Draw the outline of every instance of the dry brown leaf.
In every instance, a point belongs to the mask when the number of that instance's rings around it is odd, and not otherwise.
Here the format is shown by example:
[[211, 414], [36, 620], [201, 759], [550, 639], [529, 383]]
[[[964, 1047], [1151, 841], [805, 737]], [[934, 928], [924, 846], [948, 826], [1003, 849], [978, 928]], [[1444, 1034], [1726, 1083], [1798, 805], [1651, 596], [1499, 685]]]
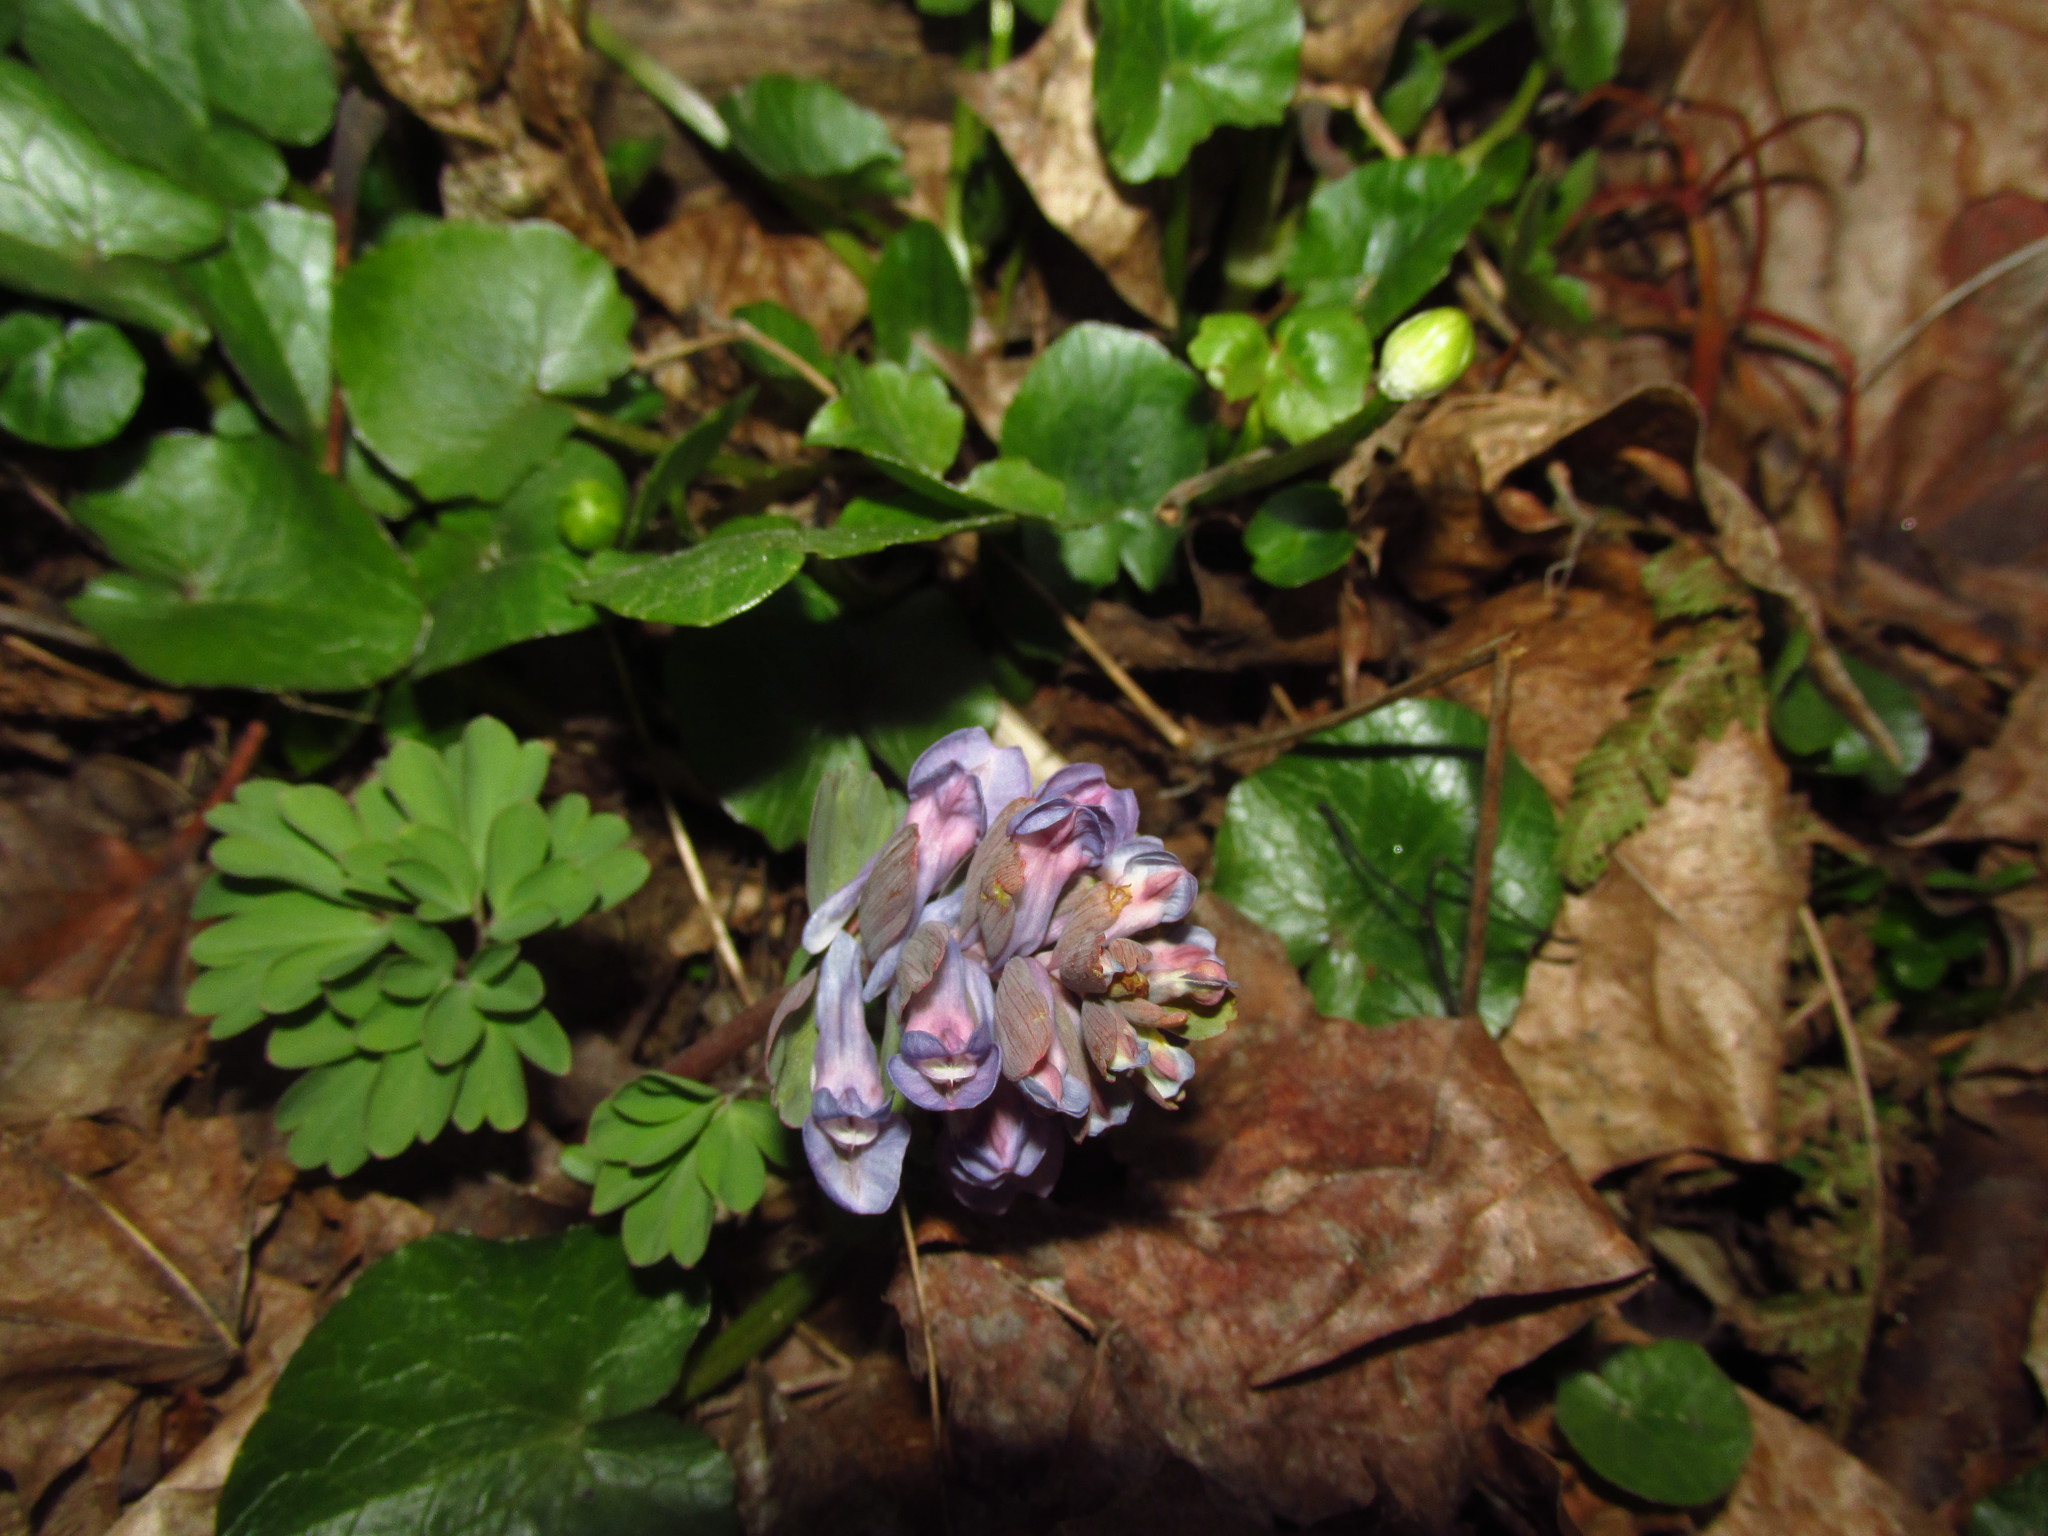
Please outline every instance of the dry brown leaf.
[[175, 1110], [164, 1119], [159, 1138], [113, 1169], [95, 1174], [64, 1166], [62, 1142], [19, 1131], [0, 1140], [0, 1379], [65, 1371], [103, 1371], [135, 1382], [203, 1379], [234, 1359], [240, 1347], [244, 1253], [249, 1236], [248, 1174], [232, 1119], [193, 1119]]
[[1065, 0], [1055, 19], [1028, 53], [999, 70], [966, 78], [960, 93], [991, 128], [1047, 219], [1094, 261], [1126, 303], [1157, 324], [1170, 327], [1176, 320], [1176, 307], [1166, 288], [1158, 219], [1136, 194], [1113, 177], [1097, 137], [1092, 89], [1095, 43], [1087, 15], [1087, 0]]
[[859, 279], [815, 235], [768, 232], [743, 203], [722, 197], [683, 209], [668, 225], [639, 242], [627, 269], [670, 312], [680, 317], [699, 310], [721, 320], [742, 304], [766, 300], [782, 304], [812, 324], [826, 348], [835, 352], [866, 312], [867, 294]]
[[[1077, 1501], [1177, 1459], [1262, 1514], [1306, 1523], [1372, 1504], [1389, 1530], [1440, 1530], [1468, 1486], [1486, 1395], [1498, 1377], [1564, 1337], [1643, 1267], [1639, 1255], [1557, 1151], [1493, 1044], [1473, 1023], [1423, 1018], [1376, 1030], [1318, 1016], [1276, 939], [1213, 899], [1203, 910], [1239, 985], [1239, 1022], [1202, 1051], [1200, 1085], [1186, 1114], [1148, 1123], [1129, 1151], [1133, 1180], [1121, 1204], [1012, 1212], [996, 1250], [932, 1254], [924, 1264], [942, 1375], [961, 1451], [989, 1471], [1056, 1455], [1067, 1464]], [[917, 1300], [906, 1276], [890, 1298], [918, 1339]], [[1033, 1283], [1094, 1322], [1093, 1346]]]
[[565, 8], [553, 4], [523, 5], [516, 0], [332, 0], [333, 17], [369, 63], [383, 87], [444, 137], [448, 152], [441, 179], [442, 208], [449, 217], [496, 220], [537, 217], [550, 218], [616, 262], [625, 259], [633, 238], [611, 200], [601, 153], [586, 116], [585, 51]]
[[[1701, 749], [1695, 765], [1592, 891], [1566, 898], [1550, 942], [1530, 970], [1525, 995], [1502, 1050], [1579, 1172], [1588, 1178], [1666, 1152], [1694, 1148], [1762, 1161], [1775, 1155], [1776, 1081], [1783, 1054], [1779, 1013], [1792, 921], [1805, 886], [1791, 838], [1786, 771], [1764, 738], [1738, 725]], [[1574, 769], [1594, 741], [1626, 712], [1626, 698], [1650, 665], [1652, 623], [1630, 551], [1595, 546], [1585, 554], [1581, 580], [1552, 603], [1535, 585], [1511, 590], [1475, 609], [1431, 641], [1430, 658], [1452, 656], [1512, 628], [1523, 636], [1510, 729], [1511, 745], [1562, 808], [1569, 798]], [[1485, 708], [1485, 675], [1477, 673], [1445, 690], [1475, 708]]]
[[1384, 77], [1401, 28], [1419, 0], [1306, 0], [1302, 7], [1305, 26], [1301, 58], [1302, 73], [1308, 79], [1376, 88]]
[[2037, 1090], [2048, 1073], [2048, 1007], [2038, 1004], [2003, 1014], [1979, 1031], [1956, 1071], [1949, 1088], [1949, 1101], [1955, 1110], [1983, 1125], [1996, 1124], [1995, 1100], [2011, 1094]]
[[139, 1390], [125, 1383], [76, 1372], [47, 1376], [25, 1377], [0, 1383], [0, 1466], [13, 1480], [16, 1493], [33, 1506], [51, 1483], [87, 1455], [137, 1398]]
[[592, 7], [625, 37], [697, 90], [713, 96], [770, 72], [825, 80], [877, 111], [938, 119], [949, 118], [953, 107], [955, 65], [947, 53], [926, 46], [921, 19], [911, 7], [863, 0], [600, 0]]
[[191, 1021], [107, 1006], [82, 999], [26, 1000], [0, 989], [0, 1128], [54, 1119], [115, 1113], [145, 1131], [153, 1130], [165, 1095], [199, 1060], [204, 1050], [203, 1030]]
[[1750, 1392], [1742, 1391], [1754, 1428], [1753, 1449], [1743, 1474], [1721, 1511], [1703, 1528], [1708, 1536], [1933, 1536], [1934, 1524], [1873, 1471], [1817, 1429]]
[[2039, 847], [2048, 841], [2048, 670], [2033, 676], [2013, 699], [1995, 742], [1970, 753], [1954, 776], [1959, 798], [1946, 817], [1935, 827], [1915, 838], [1916, 842], [1993, 840]]
[[[2048, 198], [2048, 94], [2039, 87], [2048, 65], [2048, 24], [2036, 0], [1990, 0], [1963, 6], [1832, 0], [1781, 0], [1768, 6], [1723, 4], [1701, 35], [1676, 83], [1676, 95], [1740, 109], [1759, 132], [1800, 112], [1834, 107], [1854, 115], [1869, 136], [1860, 174], [1855, 172], [1856, 131], [1844, 121], [1823, 123], [1777, 139], [1764, 153], [1772, 225], [1757, 297], [1760, 305], [1840, 338], [1862, 368], [1944, 291], [2020, 241], [2011, 204]], [[1993, 521], [1996, 487], [1984, 482], [1943, 509], [1944, 478], [1959, 481], [2000, 455], [2010, 469], [2039, 459], [2048, 412], [2037, 351], [2048, 317], [2048, 274], [2038, 267], [2004, 281], [1924, 338], [1859, 401], [1851, 509], [1871, 530], [1895, 528], [1902, 514], [1937, 513], [1934, 522]], [[1728, 307], [1744, 278], [1748, 250], [1724, 232]], [[1725, 127], [1701, 121], [1710, 167], [1735, 145]], [[1813, 397], [1826, 418], [1836, 404], [1832, 391], [1817, 386]], [[1747, 230], [1747, 195], [1731, 205]], [[2002, 534], [2040, 540], [2039, 531], [2008, 528]]]

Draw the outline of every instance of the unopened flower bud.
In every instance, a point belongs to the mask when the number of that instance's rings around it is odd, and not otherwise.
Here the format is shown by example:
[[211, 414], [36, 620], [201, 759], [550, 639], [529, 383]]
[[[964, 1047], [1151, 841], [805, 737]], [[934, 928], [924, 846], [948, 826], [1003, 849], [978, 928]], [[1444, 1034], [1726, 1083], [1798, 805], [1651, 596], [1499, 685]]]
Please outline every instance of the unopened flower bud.
[[1456, 307], [1442, 307], [1420, 312], [1396, 327], [1383, 342], [1377, 386], [1382, 396], [1404, 402], [1439, 394], [1457, 381], [1471, 363], [1475, 349], [1474, 331], [1469, 315]]

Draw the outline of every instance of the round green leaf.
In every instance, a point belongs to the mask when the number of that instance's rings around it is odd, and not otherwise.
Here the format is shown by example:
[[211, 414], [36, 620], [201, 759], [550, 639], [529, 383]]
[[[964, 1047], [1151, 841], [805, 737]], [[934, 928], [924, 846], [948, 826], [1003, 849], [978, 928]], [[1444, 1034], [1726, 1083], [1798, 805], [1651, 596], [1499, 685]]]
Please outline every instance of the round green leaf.
[[1111, 165], [1124, 181], [1141, 182], [1180, 171], [1192, 150], [1220, 125], [1257, 126], [1281, 122], [1297, 86], [1303, 26], [1298, 0], [1096, 0], [1097, 46], [1093, 82], [1098, 122]]
[[1299, 587], [1342, 569], [1349, 561], [1356, 542], [1342, 497], [1326, 483], [1292, 486], [1266, 499], [1245, 529], [1244, 542], [1252, 556], [1254, 575], [1276, 587]]
[[[1323, 733], [1232, 788], [1217, 843], [1215, 889], [1280, 935], [1324, 1012], [1375, 1024], [1455, 1010], [1477, 822], [1486, 725], [1481, 717], [1450, 701], [1410, 699]], [[1503, 786], [1479, 1012], [1492, 1034], [1506, 1032], [1519, 1002], [1527, 966], [1562, 897], [1555, 866], [1556, 820], [1546, 793], [1520, 761], [1510, 756]]]
[[220, 1536], [330, 1536], [374, 1528], [443, 1536], [545, 1532], [552, 1536], [719, 1536], [736, 1533], [730, 1465], [707, 1436], [655, 1406], [672, 1391], [707, 1310], [697, 1291], [638, 1280], [610, 1236], [586, 1227], [555, 1237], [498, 1243], [446, 1233], [410, 1245], [369, 1271], [324, 1317], [294, 1356], [240, 1451], [220, 1500]]
[[1415, 156], [1402, 160], [1375, 160], [1336, 180], [1324, 183], [1311, 197], [1299, 237], [1287, 266], [1287, 281], [1310, 305], [1354, 305], [1373, 336], [1387, 329], [1447, 275], [1453, 259], [1487, 207], [1495, 184], [1450, 156]]
[[57, 336], [16, 363], [0, 389], [0, 427], [27, 441], [51, 448], [81, 448], [109, 441], [128, 423], [141, 399], [145, 365], [120, 330], [102, 321], [75, 321]]
[[953, 353], [966, 350], [973, 308], [971, 294], [942, 232], [928, 221], [917, 219], [892, 235], [884, 247], [869, 288], [869, 308], [877, 358], [906, 365], [917, 360], [915, 341], [921, 336]]
[[265, 438], [229, 440], [174, 434], [155, 439], [141, 468], [119, 489], [77, 499], [72, 510], [125, 569], [96, 579], [72, 605], [74, 614], [140, 669], [175, 685], [328, 691], [364, 688], [403, 666], [412, 656], [423, 623], [420, 602], [403, 560], [375, 521], [342, 486], [279, 442]]
[[301, 0], [189, 0], [194, 17], [198, 59], [207, 97], [214, 108], [281, 142], [311, 145], [324, 136], [334, 116], [338, 92], [334, 62]]
[[1557, 1423], [1574, 1450], [1600, 1477], [1642, 1498], [1677, 1506], [1696, 1506], [1717, 1500], [1736, 1484], [1753, 1443], [1750, 1415], [1736, 1388], [1696, 1343], [1665, 1339], [1653, 1345], [1626, 1348], [1610, 1358], [1597, 1373], [1577, 1372], [1560, 1383], [1556, 1406]]
[[1178, 544], [1178, 529], [1159, 524], [1152, 510], [1167, 491], [1205, 466], [1207, 450], [1203, 381], [1156, 341], [1131, 329], [1088, 321], [1070, 328], [1037, 360], [1003, 419], [1002, 453], [1027, 461], [1065, 485], [1069, 522], [1097, 525], [1062, 535], [1062, 552], [1075, 579], [1099, 585], [1113, 580], [1120, 565], [1148, 590], [1163, 580]]
[[1304, 443], [1358, 412], [1372, 373], [1373, 342], [1363, 323], [1347, 307], [1330, 305], [1296, 308], [1280, 323], [1259, 400], [1268, 421], [1291, 444]]
[[886, 361], [866, 368], [849, 359], [840, 366], [840, 395], [823, 406], [810, 422], [805, 441], [812, 445], [845, 448], [937, 475], [944, 473], [957, 454], [966, 428], [964, 414], [951, 398], [942, 379]]
[[598, 394], [631, 364], [626, 338], [633, 316], [607, 261], [552, 223], [489, 226], [450, 222], [375, 251], [350, 268], [335, 295], [334, 353], [356, 431], [381, 460], [433, 501], [467, 497], [496, 501], [552, 454], [573, 423], [562, 397]]
[[1267, 363], [1272, 347], [1264, 328], [1254, 317], [1237, 311], [1204, 315], [1188, 348], [1189, 360], [1202, 370], [1208, 384], [1230, 401], [1246, 400], [1257, 394], [1266, 377]]

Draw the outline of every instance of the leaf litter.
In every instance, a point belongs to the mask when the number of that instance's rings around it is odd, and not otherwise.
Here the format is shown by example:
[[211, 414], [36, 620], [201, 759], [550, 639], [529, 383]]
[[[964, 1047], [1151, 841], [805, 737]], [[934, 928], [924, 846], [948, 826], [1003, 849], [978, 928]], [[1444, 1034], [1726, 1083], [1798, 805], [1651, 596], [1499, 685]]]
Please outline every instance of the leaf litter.
[[[944, 1494], [972, 1528], [1257, 1530], [1373, 1512], [1381, 1528], [1660, 1532], [1677, 1526], [1588, 1473], [1549, 1416], [1549, 1386], [1610, 1348], [1667, 1336], [1702, 1340], [1740, 1383], [1756, 1446], [1733, 1490], [1689, 1527], [1720, 1532], [1928, 1531], [2023, 1466], [2042, 1449], [2040, 1405], [2022, 1368], [2040, 1298], [2036, 1094], [2048, 1062], [2030, 979], [2048, 945], [2039, 884], [1954, 895], [2048, 851], [2040, 768], [2042, 620], [2030, 528], [1997, 516], [2038, 431], [2022, 338], [2038, 330], [2039, 286], [2020, 279], [1963, 302], [1858, 393], [1845, 495], [1824, 476], [1840, 383], [1793, 387], [1739, 344], [1706, 411], [1666, 385], [1687, 371], [1674, 349], [1537, 333], [1487, 346], [1479, 375], [1338, 487], [1359, 548], [1343, 567], [1284, 594], [1263, 585], [1237, 545], [1257, 498], [1196, 509], [1184, 589], [1096, 596], [1079, 620], [1198, 741], [1291, 727], [1512, 631], [1517, 652], [1509, 742], [1564, 824], [1566, 893], [1505, 1039], [1426, 1015], [1370, 1028], [1319, 1013], [1273, 937], [1211, 902], [1242, 1009], [1233, 1033], [1199, 1048], [1201, 1092], [1111, 1160], [1078, 1160], [1060, 1202], [997, 1228], [942, 1206], [921, 1213], [923, 1296], [879, 1250], [846, 1268], [810, 1324], [695, 1411], [731, 1449], [752, 1529], [809, 1529], [825, 1510], [915, 1529]], [[0, 1054], [0, 1239], [15, 1256], [0, 1367], [0, 1453], [24, 1527], [205, 1531], [243, 1433], [312, 1319], [380, 1256], [442, 1225], [533, 1233], [573, 1217], [552, 1162], [581, 1112], [371, 1191], [289, 1182], [268, 1139], [263, 1067], [232, 1055], [200, 1067], [177, 1001], [191, 867], [173, 841], [189, 792], [135, 824], [53, 801], [45, 774], [8, 785]], [[1683, 91], [1772, 124], [1803, 108], [1847, 107], [1871, 133], [1857, 177], [1846, 115], [1773, 139], [1763, 165], [1819, 178], [1831, 200], [1775, 184], [1768, 241], [1737, 195], [1720, 223], [1724, 316], [1771, 308], [1842, 341], [1864, 369], [1939, 294], [2038, 232], [2038, 170], [2012, 158], [2037, 108], [2014, 83], [2032, 23], [1995, 7], [1969, 24], [1854, 17], [1868, 48], [1844, 48], [1835, 0], [1713, 16], [1678, 73]], [[442, 209], [481, 220], [551, 217], [627, 271], [681, 330], [643, 307], [634, 338], [671, 347], [664, 425], [736, 394], [752, 366], [696, 341], [762, 300], [802, 317], [830, 357], [860, 344], [868, 294], [850, 266], [738, 176], [628, 225], [585, 110], [588, 57], [559, 8], [350, 4], [331, 8], [387, 94], [443, 136]], [[1180, 309], [1166, 199], [1116, 181], [1094, 130], [1094, 39], [1086, 7], [1069, 0], [1008, 66], [962, 79], [1029, 200], [1134, 313], [1165, 326]], [[1145, 825], [1206, 876], [1231, 779], [1164, 747], [1121, 688], [1075, 658], [1037, 671], [1003, 708], [1140, 791]], [[1841, 656], [1897, 673], [1935, 729], [1934, 767], [1881, 804], [1789, 769], [1770, 733], [1766, 673], [1794, 627], [1818, 647], [1815, 681], [1871, 747], [1886, 735]], [[575, 1030], [605, 1084], [744, 1017], [707, 960], [713, 921], [696, 905], [655, 932], [610, 928], [599, 967], [665, 982]], [[1114, 310], [1036, 246], [1013, 293], [978, 292], [966, 351], [924, 358], [963, 393], [992, 448], [1019, 380], [1060, 329]], [[73, 676], [32, 690], [43, 764], [110, 743], [166, 765], [239, 706]], [[876, 478], [798, 446], [803, 420], [768, 401], [681, 511], [718, 517], [761, 469], [794, 477], [760, 502], [808, 529]], [[836, 77], [872, 107], [938, 114], [948, 65], [893, 11], [856, 58], [851, 7], [822, 5], [788, 47], [846, 57]], [[1391, 84], [1415, 51], [1409, 4], [1305, 5], [1304, 72], [1345, 92]], [[698, 830], [757, 982], [777, 976], [803, 912], [790, 875], [738, 832]], [[1997, 910], [2015, 943], [1970, 950], [1932, 996], [1900, 989], [1881, 898], [1838, 895], [1861, 869], [1940, 917]], [[705, 5], [665, 22], [605, 6], [693, 85], [737, 84], [741, 19]], [[741, 1299], [822, 1241], [802, 1195], [774, 1181], [718, 1282]], [[1043, 662], [1045, 609], [984, 573], [961, 588]], [[1820, 905], [1852, 1017], [1836, 1019], [1795, 918]], [[1857, 1076], [1881, 1094], [1884, 1187], [1869, 1185]], [[1631, 271], [1609, 207], [1586, 226], [1589, 270]], [[1417, 150], [1451, 148], [1467, 107], [1450, 100], [1415, 131]], [[935, 1441], [915, 1382], [929, 1331], [945, 1414]], [[929, 170], [948, 130], [931, 115], [896, 126]], [[693, 794], [690, 771], [651, 756], [628, 771]], [[1474, 671], [1442, 691], [1483, 716], [1489, 680]], [[1962, 143], [1929, 127], [2003, 115], [1999, 130]], [[965, 532], [932, 556], [955, 575], [972, 564]], [[743, 1049], [722, 1080], [753, 1082], [761, 1063]], [[1370, 152], [1329, 112], [1338, 153]], [[1836, 1066], [1845, 1026], [1869, 1059]], [[1642, 168], [1610, 147], [1609, 183]], [[919, 214], [947, 216], [925, 175]]]

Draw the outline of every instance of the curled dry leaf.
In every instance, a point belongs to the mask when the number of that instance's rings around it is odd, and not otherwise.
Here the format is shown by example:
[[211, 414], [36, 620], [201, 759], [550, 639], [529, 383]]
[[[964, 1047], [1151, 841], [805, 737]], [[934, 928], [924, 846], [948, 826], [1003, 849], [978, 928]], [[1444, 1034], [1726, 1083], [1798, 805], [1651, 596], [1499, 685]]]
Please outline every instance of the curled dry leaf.
[[552, 219], [615, 261], [623, 259], [633, 244], [630, 232], [610, 198], [602, 154], [585, 113], [585, 53], [567, 7], [490, 0], [450, 6], [429, 0], [332, 0], [332, 14], [390, 93], [442, 135], [449, 150], [441, 181], [442, 206], [449, 217], [496, 220], [537, 217]]
[[2048, 842], [2048, 670], [2036, 674], [2014, 697], [1995, 741], [1969, 754], [1954, 777], [1959, 799], [1940, 823], [1914, 840], [1920, 843], [1985, 840], [2018, 843], [2037, 848]]
[[865, 287], [819, 238], [810, 234], [769, 232], [743, 203], [724, 197], [687, 207], [662, 229], [640, 241], [630, 260], [628, 271], [670, 312], [680, 316], [699, 310], [721, 319], [741, 305], [764, 300], [780, 303], [813, 325], [825, 347], [836, 351], [867, 310]]
[[15, 1492], [32, 1507], [48, 1486], [93, 1449], [139, 1396], [138, 1389], [123, 1382], [77, 1373], [61, 1373], [57, 1375], [20, 1377], [0, 1383], [0, 1466], [13, 1480]]
[[1164, 327], [1174, 325], [1177, 310], [1165, 284], [1159, 222], [1147, 205], [1112, 176], [1097, 135], [1092, 84], [1096, 48], [1087, 13], [1087, 0], [1065, 0], [1055, 19], [1028, 53], [999, 70], [966, 78], [960, 93], [990, 127], [1046, 217], [1099, 266], [1120, 296], [1140, 313]]
[[[1640, 1256], [1560, 1155], [1486, 1034], [1474, 1022], [1419, 1018], [1377, 1030], [1319, 1017], [1274, 937], [1211, 898], [1199, 919], [1214, 929], [1240, 991], [1238, 1023], [1200, 1053], [1202, 1090], [1185, 1113], [1150, 1125], [1118, 1211], [1053, 1206], [994, 1250], [930, 1254], [924, 1276], [956, 1447], [986, 1475], [1006, 1476], [1036, 1459], [1065, 1464], [1076, 1505], [1103, 1504], [1117, 1484], [1179, 1461], [1261, 1515], [1308, 1523], [1374, 1503], [1390, 1529], [1442, 1530], [1468, 1487], [1488, 1393], [1497, 1378], [1566, 1336], [1643, 1267]], [[914, 1341], [921, 1336], [914, 1287], [901, 1275], [890, 1295]], [[1068, 1318], [1077, 1313], [1095, 1326], [1092, 1345]], [[1058, 1311], [1034, 1283], [1064, 1300]]]
[[[1736, 723], [1716, 742], [1702, 743], [1691, 774], [1675, 779], [1669, 800], [1620, 848], [1623, 857], [1584, 895], [1568, 895], [1548, 946], [1539, 954], [1503, 1052], [1579, 1172], [1588, 1178], [1666, 1152], [1695, 1148], [1760, 1161], [1776, 1155], [1777, 1074], [1784, 1057], [1778, 1010], [1803, 874], [1791, 834], [1786, 770], [1764, 737]], [[1523, 634], [1510, 736], [1514, 749], [1563, 807], [1575, 767], [1595, 739], [1626, 712], [1626, 696], [1649, 669], [1651, 630], [1647, 605], [1625, 569], [1632, 556], [1595, 548], [1583, 568], [1592, 586], [1570, 588], [1554, 608], [1535, 587], [1512, 590], [1476, 609], [1433, 640], [1431, 656], [1455, 654], [1514, 627]], [[1482, 708], [1484, 682], [1467, 679], [1446, 691]]]
[[[2048, 166], [2038, 147], [2048, 135], [2048, 95], [2039, 88], [2048, 60], [2048, 31], [2035, 0], [1991, 0], [1968, 6], [1871, 6], [1856, 0], [1790, 0], [1767, 7], [1721, 5], [1694, 45], [1673, 94], [1740, 110], [1759, 133], [1799, 113], [1831, 108], [1844, 114], [1775, 139], [1762, 154], [1771, 228], [1759, 275], [1757, 304], [1841, 339], [1862, 370], [1869, 370], [1890, 341], [1948, 289], [2026, 239], [2017, 200], [2034, 201], [2035, 234], [2048, 228], [2037, 200], [2048, 198]], [[2048, 408], [2039, 363], [2027, 363], [2048, 319], [2048, 280], [2037, 266], [2029, 283], [2018, 274], [1923, 339], [1859, 400], [1850, 507], [1871, 531], [1895, 529], [1902, 514], [1918, 514], [1920, 537], [1944, 527], [1927, 548], [1937, 555], [1961, 518], [1995, 539], [2039, 538], [1990, 494], [2042, 451]], [[1732, 312], [1750, 260], [1750, 198], [1732, 200], [1737, 223], [1723, 228], [1723, 312]], [[1737, 146], [1727, 125], [1691, 118], [1710, 168]], [[1832, 385], [1815, 381], [1811, 403], [1829, 420], [1838, 400]], [[1859, 166], [1856, 123], [1869, 137]]]

